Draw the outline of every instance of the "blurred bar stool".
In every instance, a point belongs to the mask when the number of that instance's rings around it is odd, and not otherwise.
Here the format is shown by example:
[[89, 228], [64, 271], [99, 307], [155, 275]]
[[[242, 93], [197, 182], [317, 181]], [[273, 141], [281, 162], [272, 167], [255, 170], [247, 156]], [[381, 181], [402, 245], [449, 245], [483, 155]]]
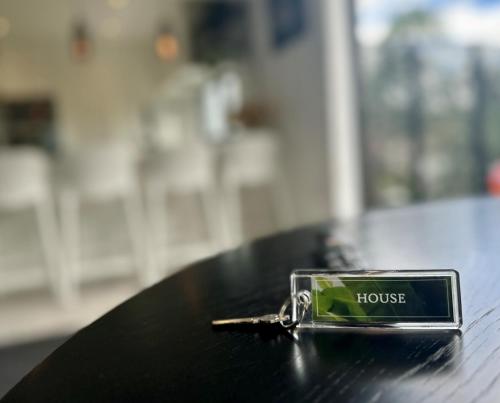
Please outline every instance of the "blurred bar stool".
[[52, 196], [50, 174], [50, 164], [47, 156], [40, 150], [28, 147], [17, 147], [0, 149], [0, 209], [10, 211], [31, 208], [35, 210], [39, 234], [47, 272], [46, 276], [52, 290], [59, 301], [64, 303], [69, 295], [68, 283], [64, 278], [64, 273], [60, 272], [58, 231]]
[[225, 145], [222, 152], [222, 170], [221, 177], [224, 200], [224, 205], [227, 216], [225, 228], [225, 246], [230, 247], [242, 242], [246, 239], [243, 222], [244, 220], [242, 208], [243, 204], [242, 193], [243, 188], [267, 188], [270, 192], [274, 216], [278, 227], [283, 228], [290, 224], [290, 213], [289, 202], [286, 196], [277, 141], [273, 133], [263, 130], [253, 130], [237, 136]]
[[[147, 208], [152, 237], [151, 243], [152, 253], [155, 259], [159, 275], [189, 261], [215, 252], [220, 244], [220, 214], [218, 208], [216, 188], [214, 159], [210, 149], [203, 145], [195, 143], [190, 146], [185, 146], [179, 149], [165, 150], [150, 156], [145, 177]], [[169, 241], [169, 234], [172, 234], [171, 205], [168, 200], [170, 196], [196, 196], [201, 202], [203, 219], [207, 232], [205, 239], [194, 241], [186, 241], [176, 245]], [[185, 221], [190, 218], [186, 216]]]
[[144, 220], [136, 171], [137, 154], [130, 143], [118, 142], [101, 143], [85, 147], [65, 162], [70, 175], [60, 194], [62, 234], [65, 245], [67, 263], [72, 276], [72, 283], [76, 292], [83, 279], [81, 248], [81, 205], [86, 202], [99, 204], [120, 201], [123, 205], [125, 216], [125, 223], [131, 244], [131, 253], [138, 280], [144, 285], [148, 285], [151, 277], [146, 263], [143, 224]]

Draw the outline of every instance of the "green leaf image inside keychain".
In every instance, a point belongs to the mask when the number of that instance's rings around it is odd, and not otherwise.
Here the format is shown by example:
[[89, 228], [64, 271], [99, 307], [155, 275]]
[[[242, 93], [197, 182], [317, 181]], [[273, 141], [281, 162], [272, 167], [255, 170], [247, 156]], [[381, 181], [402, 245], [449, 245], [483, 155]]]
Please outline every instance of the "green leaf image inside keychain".
[[[312, 296], [313, 304], [318, 309], [312, 312], [316, 319], [331, 316], [334, 321], [348, 322], [350, 317], [355, 322], [373, 322], [375, 318], [385, 317], [389, 318], [405, 316], [407, 309], [407, 301], [414, 301], [412, 311], [413, 315], [425, 315], [424, 307], [425, 303], [413, 287], [411, 281], [400, 280], [397, 285], [398, 293], [394, 292], [394, 278], [381, 280], [352, 280], [339, 277], [337, 287], [326, 276], [313, 278], [314, 283]], [[404, 296], [404, 305], [399, 299]]]

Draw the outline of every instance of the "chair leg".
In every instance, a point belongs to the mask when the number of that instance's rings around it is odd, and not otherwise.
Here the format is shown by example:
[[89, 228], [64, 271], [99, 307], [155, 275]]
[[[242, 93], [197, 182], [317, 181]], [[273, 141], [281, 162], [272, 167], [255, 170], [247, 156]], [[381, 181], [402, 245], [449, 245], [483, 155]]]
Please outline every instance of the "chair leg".
[[[277, 222], [280, 227], [279, 229], [283, 229], [292, 226], [294, 221], [293, 218], [294, 215], [292, 211], [291, 199], [288, 197], [285, 180], [282, 169], [278, 167], [275, 180], [270, 184], [272, 188], [272, 195], [274, 207], [274, 211], [277, 217]], [[280, 167], [283, 164], [279, 164]]]
[[154, 253], [157, 258], [157, 268], [159, 273], [164, 273], [168, 272], [169, 265], [168, 256], [169, 249], [168, 240], [168, 196], [166, 192], [160, 188], [150, 188], [150, 205], [149, 216], [154, 239], [153, 245], [155, 249]]
[[221, 225], [221, 216], [216, 192], [213, 188], [209, 188], [201, 192], [202, 204], [205, 217], [205, 221], [207, 226], [208, 237], [208, 241], [214, 249], [220, 247], [222, 243], [220, 227]]
[[35, 210], [42, 249], [44, 254], [48, 275], [52, 290], [58, 301], [63, 305], [68, 305], [73, 301], [72, 291], [62, 264], [57, 224], [54, 208], [51, 200], [47, 200], [36, 205]]
[[53, 291], [56, 296], [59, 296], [59, 289], [58, 285], [59, 279], [56, 250], [57, 240], [55, 218], [47, 202], [43, 201], [35, 205], [35, 211], [42, 250], [44, 257], [47, 274], [49, 282]]
[[286, 196], [286, 193], [282, 185], [279, 181], [275, 181], [270, 183], [269, 187], [271, 188], [271, 196], [273, 205], [273, 209], [275, 216], [275, 221], [279, 230], [282, 230], [290, 226], [291, 219], [290, 206], [289, 200]]
[[160, 192], [157, 193], [157, 197], [155, 205], [156, 207], [157, 227], [158, 243], [158, 247], [161, 251], [161, 260], [162, 265], [161, 269], [164, 270], [167, 268], [168, 262], [168, 226], [167, 224], [170, 206], [169, 205], [168, 194]]
[[145, 194], [145, 205], [146, 209], [144, 217], [145, 218], [144, 227], [144, 237], [145, 245], [144, 249], [145, 257], [145, 269], [148, 273], [149, 279], [147, 282], [151, 284], [159, 280], [160, 277], [159, 272], [160, 263], [159, 261], [160, 257], [158, 251], [156, 228], [157, 223], [154, 217], [156, 216], [153, 211], [155, 209], [154, 202], [154, 195], [150, 188], [146, 185]]
[[144, 219], [141, 200], [140, 199], [137, 192], [131, 192], [131, 194], [125, 196], [123, 200], [124, 204], [126, 220], [132, 247], [132, 252], [138, 280], [144, 286], [151, 285], [156, 279], [151, 267], [148, 263], [148, 259], [147, 255], [144, 226]]
[[80, 204], [77, 194], [71, 191], [63, 191], [60, 201], [61, 225], [61, 231], [64, 248], [64, 252], [62, 256], [63, 266], [61, 273], [64, 273], [64, 286], [74, 299], [78, 298], [79, 291], [81, 280], [81, 261], [80, 238]]
[[229, 248], [240, 244], [244, 239], [242, 218], [242, 213], [240, 191], [238, 187], [231, 185], [224, 185], [224, 202], [226, 214], [224, 227], [225, 233], [225, 246]]

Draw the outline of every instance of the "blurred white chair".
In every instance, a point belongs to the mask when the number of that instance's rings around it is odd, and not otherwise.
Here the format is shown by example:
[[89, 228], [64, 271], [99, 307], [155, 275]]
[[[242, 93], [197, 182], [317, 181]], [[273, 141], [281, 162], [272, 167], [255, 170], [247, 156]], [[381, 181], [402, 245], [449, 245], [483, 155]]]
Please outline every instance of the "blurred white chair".
[[51, 190], [50, 171], [50, 164], [47, 156], [37, 149], [28, 147], [17, 147], [0, 149], [0, 208], [9, 211], [31, 208], [35, 209], [42, 250], [45, 260], [48, 281], [54, 293], [60, 301], [64, 302], [68, 296], [68, 283], [64, 279], [64, 273], [59, 271], [59, 246], [57, 226]]
[[243, 201], [241, 195], [244, 188], [264, 188], [270, 190], [273, 207], [273, 213], [278, 227], [283, 228], [290, 224], [290, 205], [285, 192], [278, 145], [275, 135], [269, 132], [255, 130], [233, 138], [224, 148], [222, 154], [222, 184], [224, 199], [224, 205], [227, 216], [225, 231], [226, 246], [233, 246], [246, 239], [243, 226], [243, 218], [242, 209]]
[[232, 133], [231, 128], [230, 115], [239, 111], [244, 103], [243, 84], [241, 78], [235, 71], [228, 70], [220, 73], [205, 82], [200, 91], [200, 109], [201, 131], [208, 141], [215, 144], [221, 143], [229, 138]]
[[[143, 285], [147, 285], [151, 282], [145, 255], [144, 221], [136, 170], [137, 155], [132, 145], [124, 142], [110, 142], [84, 147], [67, 161], [67, 167], [70, 177], [61, 192], [61, 212], [62, 234], [65, 245], [67, 264], [72, 275], [72, 282], [76, 290], [83, 280], [81, 248], [81, 206], [83, 202], [108, 203], [119, 201], [123, 203], [126, 224], [132, 248], [131, 252], [138, 279]], [[117, 233], [122, 230], [118, 222]]]
[[[152, 237], [152, 253], [155, 257], [158, 273], [165, 273], [165, 270], [171, 270], [180, 264], [185, 264], [190, 260], [213, 253], [220, 245], [219, 225], [219, 214], [216, 191], [214, 158], [209, 149], [201, 144], [194, 144], [191, 146], [176, 150], [164, 151], [151, 156], [146, 171], [146, 192], [147, 208]], [[207, 237], [202, 240], [186, 242], [176, 245], [169, 242], [169, 235], [172, 210], [168, 202], [168, 195], [188, 195], [200, 198], [207, 233]]]

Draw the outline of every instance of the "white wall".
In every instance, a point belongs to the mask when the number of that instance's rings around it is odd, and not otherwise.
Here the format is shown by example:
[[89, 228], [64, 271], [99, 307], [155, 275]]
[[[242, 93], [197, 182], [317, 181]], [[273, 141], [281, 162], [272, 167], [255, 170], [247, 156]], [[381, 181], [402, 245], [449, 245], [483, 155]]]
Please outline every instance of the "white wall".
[[[183, 45], [180, 61], [188, 54], [185, 21], [182, 7], [176, 2], [159, 3], [155, 1], [148, 7], [141, 8], [137, 3], [130, 4], [135, 7], [114, 14], [106, 7], [106, 2], [88, 1], [86, 13], [93, 41], [93, 52], [88, 61], [76, 62], [70, 52], [71, 27], [78, 10], [73, 10], [65, 0], [51, 0], [46, 4], [47, 12], [40, 15], [29, 14], [26, 7], [13, 0], [8, 0], [2, 12], [12, 21], [12, 28], [8, 37], [0, 39], [0, 98], [27, 98], [35, 96], [49, 96], [54, 102], [59, 145], [67, 149], [103, 136], [130, 136], [138, 139], [141, 134], [140, 111], [177, 64], [164, 64], [155, 57], [153, 44], [154, 34], [163, 18], [168, 19]], [[107, 38], [98, 29], [101, 23], [110, 18], [120, 18], [122, 33], [113, 38]]]
[[155, 61], [150, 48], [140, 44], [123, 47], [117, 45], [99, 46], [92, 57], [88, 61], [81, 63], [74, 61], [70, 54], [68, 43], [53, 43], [46, 44], [11, 41], [2, 46], [2, 55], [0, 59], [0, 93], [11, 98], [24, 98], [40, 95], [51, 97], [55, 101], [55, 106], [58, 140], [63, 147], [70, 147], [104, 136], [127, 135], [136, 136], [140, 133], [139, 114], [141, 105], [152, 92], [159, 79]]
[[254, 49], [253, 64], [258, 85], [256, 89], [257, 96], [261, 96], [272, 105], [276, 114], [276, 125], [281, 135], [286, 167], [286, 174], [294, 205], [294, 211], [298, 224], [322, 220], [329, 216], [329, 195], [327, 173], [327, 144], [325, 131], [324, 102], [324, 85], [322, 65], [322, 51], [320, 5], [320, 0], [304, 0], [307, 10], [307, 25], [305, 35], [282, 49], [273, 49], [270, 29], [271, 23], [267, 8], [267, 0], [250, 0], [252, 21]]

